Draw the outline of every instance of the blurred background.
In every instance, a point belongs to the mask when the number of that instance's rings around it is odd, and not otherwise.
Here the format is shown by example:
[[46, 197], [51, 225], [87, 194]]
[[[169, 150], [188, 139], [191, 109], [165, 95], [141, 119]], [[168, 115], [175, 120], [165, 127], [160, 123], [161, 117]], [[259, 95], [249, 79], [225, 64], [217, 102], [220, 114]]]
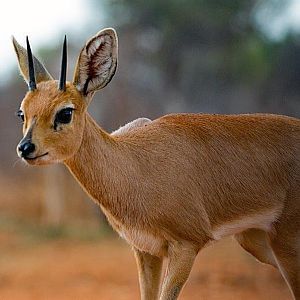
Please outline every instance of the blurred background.
[[[29, 35], [33, 51], [45, 64], [52, 75], [58, 79], [61, 47], [64, 34], [68, 35], [69, 57], [68, 77], [71, 81], [77, 55], [87, 39], [104, 27], [116, 27], [119, 37], [119, 66], [113, 81], [102, 91], [97, 93], [90, 108], [90, 112], [101, 126], [109, 132], [138, 117], [156, 118], [164, 114], [175, 112], [240, 113], [264, 112], [284, 114], [296, 117], [300, 115], [300, 2], [296, 0], [239, 1], [235, 0], [154, 0], [148, 1], [126, 0], [87, 0], [45, 1], [31, 0], [23, 1], [12, 0], [1, 3], [0, 22], [0, 136], [1, 144], [0, 183], [0, 299], [139, 299], [137, 277], [134, 260], [129, 247], [113, 233], [98, 207], [84, 194], [79, 186], [63, 166], [55, 166], [35, 168], [25, 166], [17, 157], [15, 149], [21, 137], [21, 123], [15, 114], [27, 89], [25, 82], [20, 77], [10, 39], [13, 34], [21, 44], [25, 45], [25, 36]], [[200, 255], [181, 299], [290, 299], [289, 292], [277, 271], [270, 267], [259, 264], [245, 253], [232, 241], [228, 239], [204, 250]]]

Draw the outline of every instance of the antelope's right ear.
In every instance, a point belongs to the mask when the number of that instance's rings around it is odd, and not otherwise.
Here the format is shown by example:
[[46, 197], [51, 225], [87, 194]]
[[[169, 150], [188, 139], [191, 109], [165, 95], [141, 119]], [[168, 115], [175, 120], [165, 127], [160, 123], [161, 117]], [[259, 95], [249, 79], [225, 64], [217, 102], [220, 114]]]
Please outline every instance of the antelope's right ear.
[[114, 29], [108, 28], [100, 31], [88, 41], [81, 51], [77, 61], [73, 82], [77, 89], [86, 96], [93, 93], [98, 90], [104, 88], [111, 80], [116, 70], [117, 64], [118, 46], [117, 39], [117, 35]]
[[[29, 80], [28, 61], [27, 50], [20, 45], [13, 36], [12, 39], [13, 45], [17, 56], [19, 68], [22, 75], [27, 84], [28, 84]], [[53, 80], [52, 76], [50, 74], [39, 60], [34, 56], [33, 55], [33, 59], [35, 74], [36, 78], [35, 78], [37, 83], [44, 81]]]

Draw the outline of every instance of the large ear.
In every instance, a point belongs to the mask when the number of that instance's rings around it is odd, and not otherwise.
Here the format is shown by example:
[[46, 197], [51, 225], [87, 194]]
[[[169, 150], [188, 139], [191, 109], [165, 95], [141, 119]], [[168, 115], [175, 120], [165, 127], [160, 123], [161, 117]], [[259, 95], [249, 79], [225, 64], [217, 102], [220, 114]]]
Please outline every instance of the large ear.
[[78, 58], [74, 76], [73, 83], [80, 92], [82, 92], [85, 96], [105, 87], [111, 80], [116, 70], [117, 64], [118, 46], [117, 39], [117, 35], [114, 29], [110, 28], [106, 28], [97, 33], [94, 37], [87, 41], [86, 45], [82, 49]]
[[[17, 56], [19, 68], [22, 75], [27, 84], [28, 84], [29, 80], [28, 63], [27, 52], [28, 51], [24, 48], [18, 43], [14, 37], [12, 37], [13, 46]], [[33, 58], [34, 66], [36, 82], [38, 83], [44, 81], [53, 80], [52, 76], [49, 73], [43, 65], [34, 55]]]

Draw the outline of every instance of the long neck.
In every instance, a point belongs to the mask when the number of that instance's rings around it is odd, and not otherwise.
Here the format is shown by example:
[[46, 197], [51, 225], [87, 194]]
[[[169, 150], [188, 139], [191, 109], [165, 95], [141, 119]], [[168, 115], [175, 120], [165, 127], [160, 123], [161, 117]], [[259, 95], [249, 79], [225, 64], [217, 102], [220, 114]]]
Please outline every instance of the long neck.
[[87, 115], [84, 133], [82, 143], [77, 153], [72, 157], [64, 162], [74, 176], [81, 185], [92, 198], [114, 216], [124, 218], [124, 211], [130, 209], [135, 209], [132, 202], [124, 200], [132, 193], [128, 191], [133, 188], [129, 183], [131, 163], [128, 164], [128, 158], [121, 145], [115, 141], [112, 137], [102, 130], [89, 115]]

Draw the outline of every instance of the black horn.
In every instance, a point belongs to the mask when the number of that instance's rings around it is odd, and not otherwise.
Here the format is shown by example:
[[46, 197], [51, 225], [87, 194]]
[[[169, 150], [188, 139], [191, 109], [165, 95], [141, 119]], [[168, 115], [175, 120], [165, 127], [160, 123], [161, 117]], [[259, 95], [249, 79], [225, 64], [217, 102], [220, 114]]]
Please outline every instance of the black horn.
[[26, 38], [27, 49], [28, 65], [29, 79], [28, 86], [30, 91], [32, 91], [36, 89], [36, 85], [35, 74], [34, 67], [33, 58], [29, 42], [28, 35]]
[[65, 34], [64, 40], [62, 53], [61, 70], [59, 82], [59, 90], [65, 91], [66, 87], [66, 82], [67, 64], [67, 41], [66, 36]]

